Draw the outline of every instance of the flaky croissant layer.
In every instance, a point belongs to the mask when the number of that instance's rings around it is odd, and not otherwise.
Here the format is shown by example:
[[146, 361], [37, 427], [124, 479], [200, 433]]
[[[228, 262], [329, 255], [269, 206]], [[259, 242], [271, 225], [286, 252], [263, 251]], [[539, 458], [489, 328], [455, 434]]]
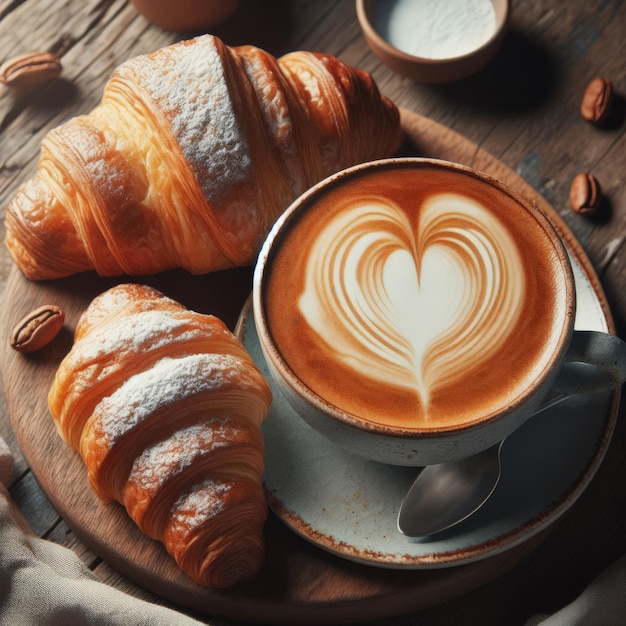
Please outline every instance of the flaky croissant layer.
[[127, 61], [116, 70], [104, 90], [102, 101], [90, 114], [77, 117], [49, 132], [43, 141], [36, 175], [22, 186], [6, 210], [7, 247], [19, 268], [31, 279], [52, 279], [91, 269], [102, 275], [144, 275], [179, 267], [196, 274], [252, 262], [266, 234], [282, 211], [301, 193], [327, 175], [359, 162], [389, 156], [397, 149], [401, 139], [398, 109], [380, 93], [370, 75], [327, 55], [296, 51], [278, 59], [252, 46], [232, 48], [209, 34]]
[[264, 524], [268, 511], [261, 479], [264, 467], [264, 445], [260, 427], [272, 402], [270, 388], [243, 346], [218, 318], [190, 311], [152, 288], [134, 284], [121, 284], [99, 295], [84, 312], [77, 326], [74, 345], [57, 370], [49, 395], [49, 406], [61, 437], [80, 453], [87, 468], [89, 481], [96, 494], [105, 501], [118, 500], [145, 534], [161, 541], [182, 569], [197, 582], [212, 587], [226, 587], [250, 578], [259, 570], [264, 558]]

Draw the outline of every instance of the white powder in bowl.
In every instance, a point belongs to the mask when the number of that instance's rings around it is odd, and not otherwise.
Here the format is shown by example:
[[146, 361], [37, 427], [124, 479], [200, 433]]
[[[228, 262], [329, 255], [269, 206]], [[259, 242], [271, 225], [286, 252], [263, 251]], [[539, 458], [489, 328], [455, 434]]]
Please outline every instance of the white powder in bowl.
[[433, 59], [442, 59], [453, 58], [470, 53], [485, 44], [495, 34], [496, 24], [495, 10], [491, 0], [381, 0], [377, 5], [376, 21], [378, 33], [397, 49], [417, 57]]

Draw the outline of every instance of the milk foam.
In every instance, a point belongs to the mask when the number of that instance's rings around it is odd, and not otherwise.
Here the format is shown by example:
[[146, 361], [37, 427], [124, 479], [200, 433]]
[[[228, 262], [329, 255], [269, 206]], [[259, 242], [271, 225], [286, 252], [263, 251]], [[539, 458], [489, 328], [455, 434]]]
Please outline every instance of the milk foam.
[[305, 285], [298, 304], [302, 316], [335, 358], [362, 376], [387, 385], [416, 391], [427, 417], [429, 398], [434, 391], [453, 385], [478, 361], [487, 363], [494, 353], [505, 345], [522, 312], [525, 284], [525, 272], [519, 248], [508, 231], [492, 212], [469, 197], [452, 193], [438, 193], [427, 198], [419, 209], [419, 220], [415, 226], [401, 207], [382, 197], [358, 197], [331, 218], [315, 241], [306, 262]]

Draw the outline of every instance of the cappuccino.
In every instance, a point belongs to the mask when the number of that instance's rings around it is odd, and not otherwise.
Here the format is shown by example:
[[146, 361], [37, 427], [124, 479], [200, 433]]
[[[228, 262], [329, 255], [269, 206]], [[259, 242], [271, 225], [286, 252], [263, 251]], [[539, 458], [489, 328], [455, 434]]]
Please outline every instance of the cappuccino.
[[363, 423], [419, 431], [455, 428], [487, 420], [504, 410], [521, 403], [559, 359], [570, 325], [569, 271], [562, 246], [545, 219], [510, 191], [464, 168], [449, 168], [433, 162], [405, 164], [391, 161], [385, 165], [340, 176], [285, 219], [267, 260], [263, 300], [269, 333], [284, 364], [322, 402], [336, 407]]

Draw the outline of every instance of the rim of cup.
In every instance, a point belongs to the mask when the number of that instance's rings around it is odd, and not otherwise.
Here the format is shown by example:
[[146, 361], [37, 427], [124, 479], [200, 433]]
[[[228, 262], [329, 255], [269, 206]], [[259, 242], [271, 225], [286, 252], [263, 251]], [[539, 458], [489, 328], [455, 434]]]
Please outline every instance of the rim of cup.
[[[540, 208], [510, 186], [491, 175], [468, 166], [441, 159], [422, 157], [393, 157], [362, 163], [345, 169], [331, 175], [308, 189], [289, 206], [272, 227], [259, 253], [254, 271], [252, 298], [255, 324], [264, 353], [271, 366], [278, 371], [282, 381], [319, 411], [340, 423], [362, 432], [391, 437], [409, 439], [434, 437], [482, 428], [486, 424], [512, 412], [529, 401], [536, 391], [554, 374], [568, 347], [574, 328], [576, 295], [573, 272], [566, 248], [551, 222]], [[532, 214], [549, 240], [559, 260], [563, 273], [565, 307], [564, 311], [565, 321], [554, 351], [549, 357], [541, 373], [520, 395], [507, 405], [468, 423], [428, 427], [400, 427], [372, 422], [346, 411], [327, 401], [303, 382], [294, 372], [274, 342], [265, 312], [264, 299], [265, 280], [275, 252], [291, 223], [312, 205], [317, 197], [351, 177], [361, 176], [371, 170], [400, 167], [433, 167], [467, 174], [485, 184], [494, 186]]]

